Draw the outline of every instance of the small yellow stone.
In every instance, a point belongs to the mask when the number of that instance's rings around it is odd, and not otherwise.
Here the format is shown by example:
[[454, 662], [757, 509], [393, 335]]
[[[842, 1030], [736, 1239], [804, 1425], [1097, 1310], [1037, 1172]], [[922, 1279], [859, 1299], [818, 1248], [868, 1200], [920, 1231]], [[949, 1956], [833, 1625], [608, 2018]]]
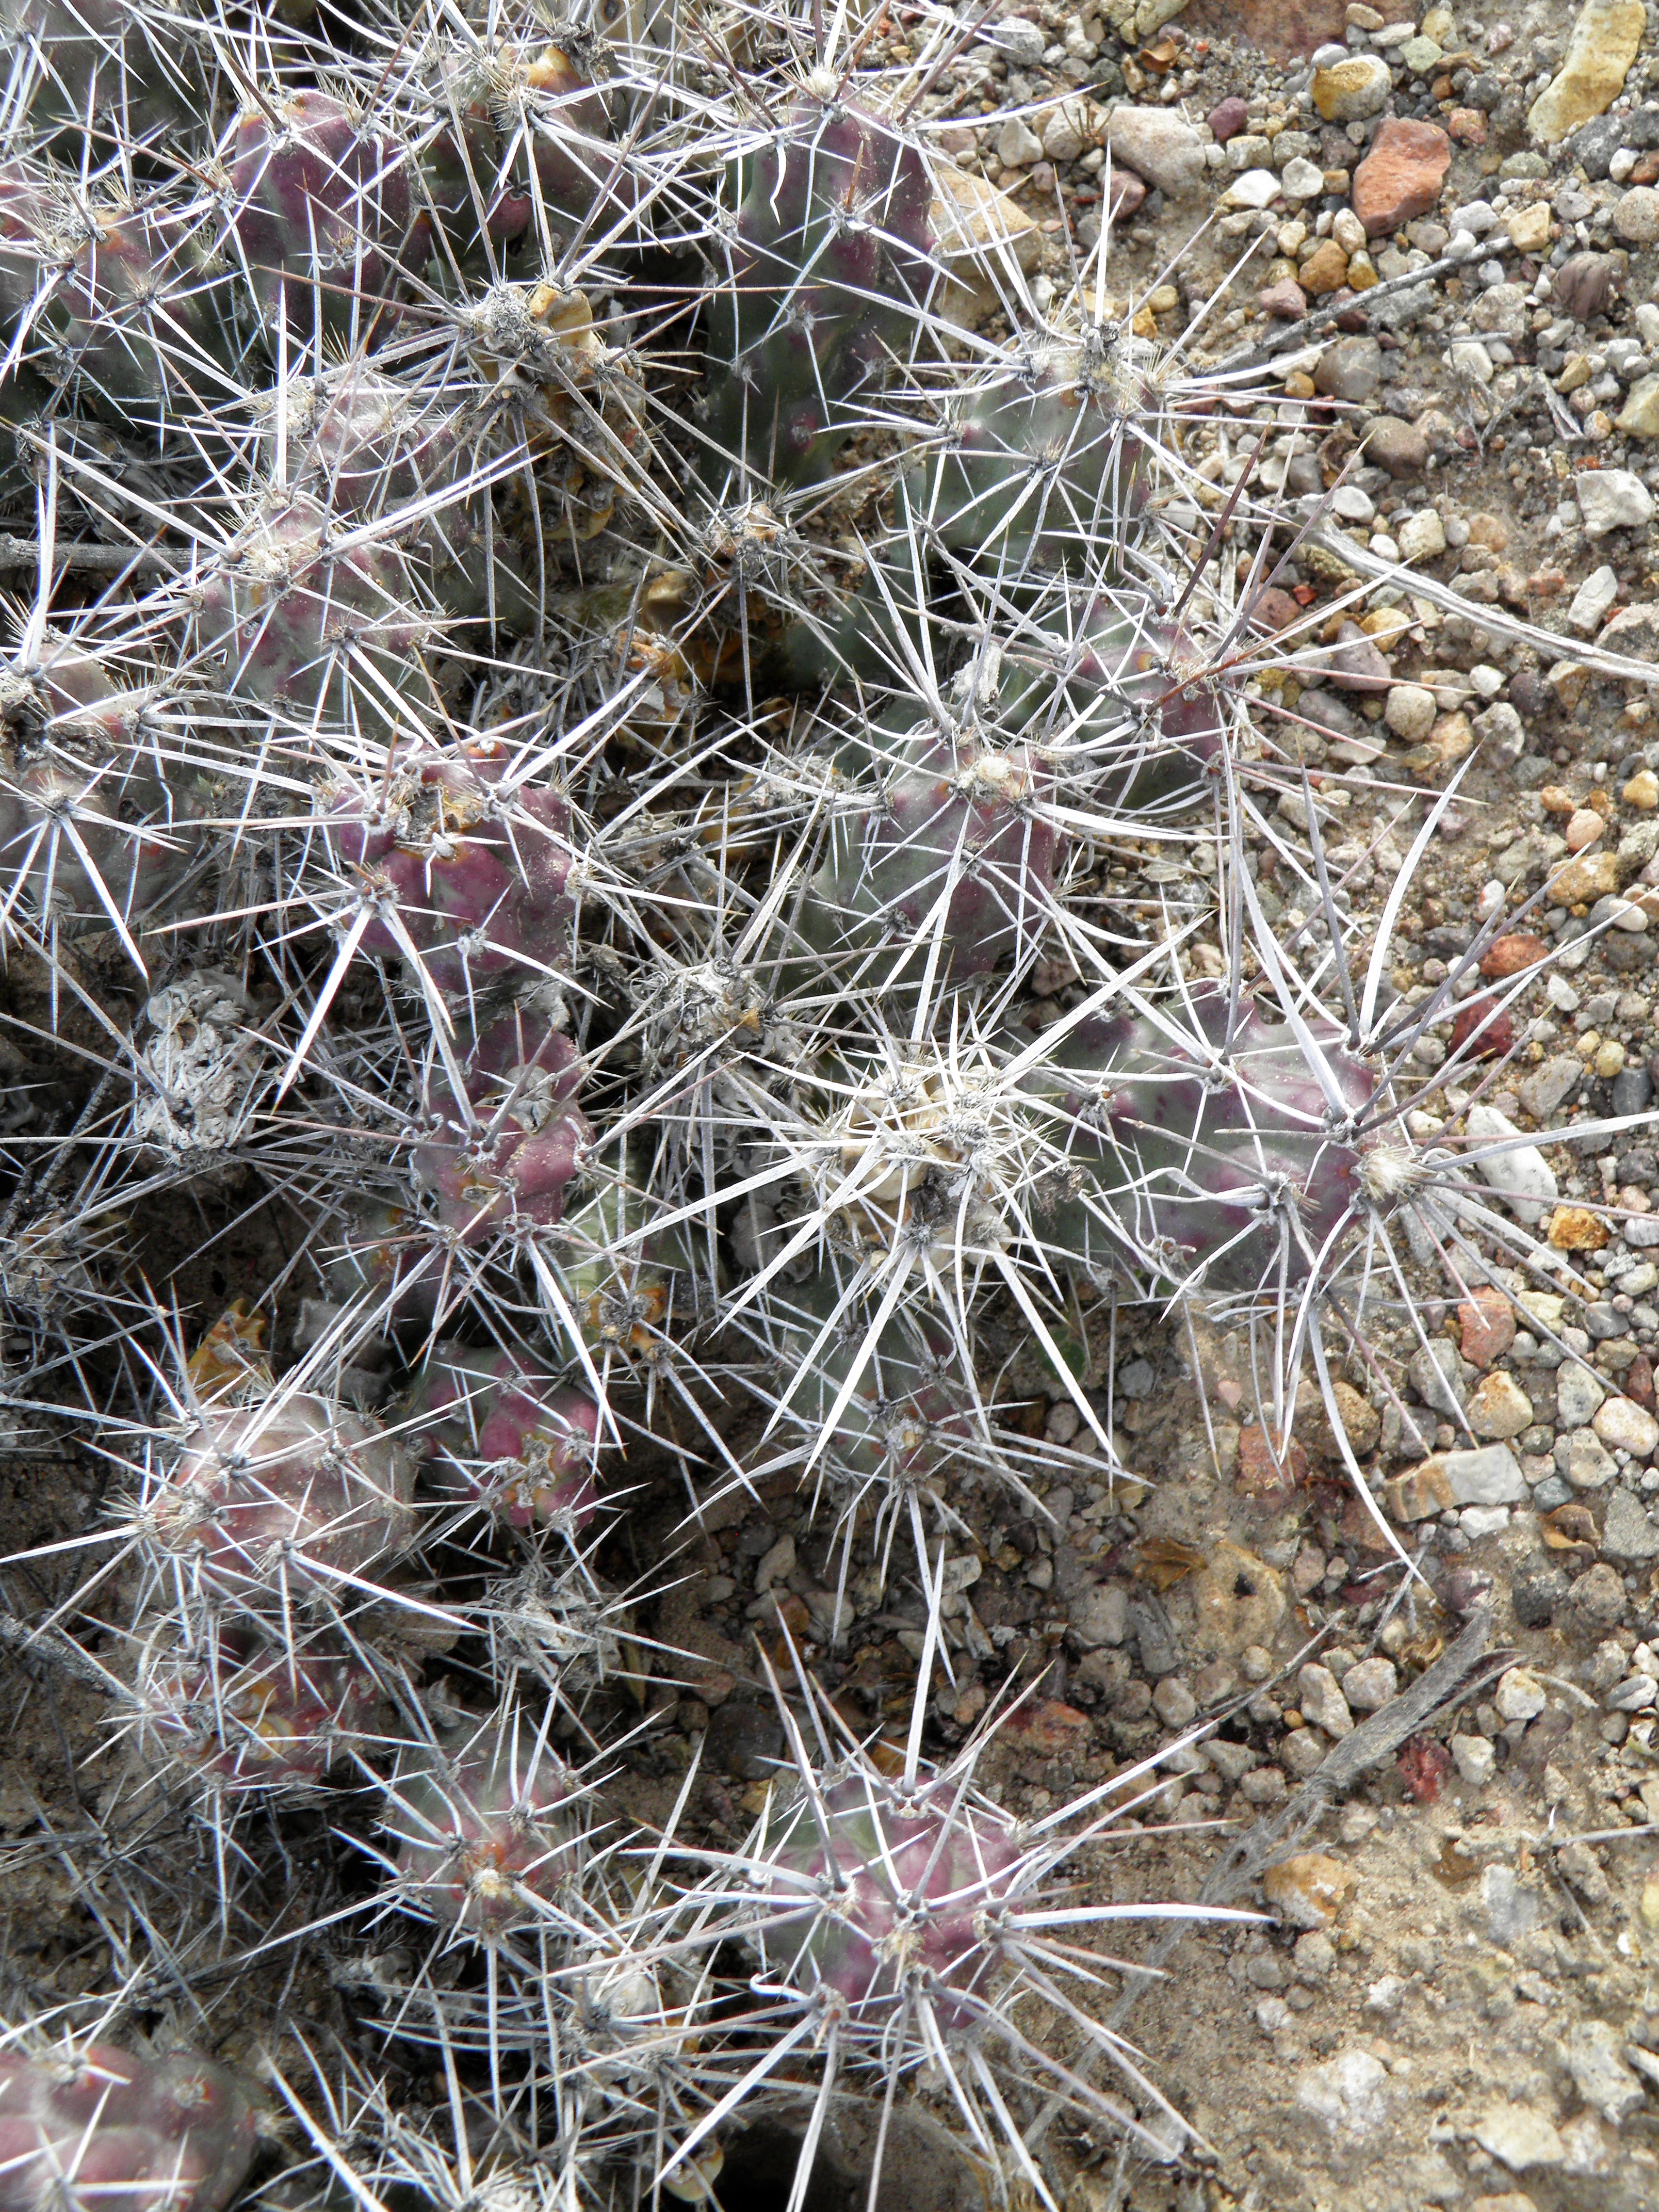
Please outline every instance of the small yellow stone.
[[1641, 811], [1651, 811], [1659, 805], [1659, 779], [1651, 769], [1643, 769], [1624, 786], [1621, 794], [1624, 802]]
[[1166, 284], [1158, 288], [1151, 294], [1147, 303], [1155, 313], [1162, 314], [1174, 312], [1180, 306], [1180, 294], [1174, 285]]
[[1295, 372], [1286, 378], [1285, 390], [1288, 397], [1301, 399], [1309, 399], [1316, 396], [1316, 387], [1311, 378], [1303, 372]]
[[1602, 1042], [1599, 1032], [1593, 1030], [1587, 1032], [1577, 1040], [1576, 1049], [1579, 1056], [1588, 1060], [1593, 1058], [1599, 1050]]
[[1443, 6], [1436, 6], [1429, 9], [1423, 17], [1419, 28], [1422, 36], [1447, 48], [1455, 33], [1455, 18], [1451, 10]]
[[1377, 270], [1369, 253], [1361, 251], [1353, 254], [1349, 260], [1346, 280], [1350, 289], [1357, 292], [1370, 289], [1380, 281]]
[[1511, 244], [1517, 251], [1531, 252], [1542, 250], [1549, 245], [1552, 226], [1551, 210], [1547, 202], [1540, 201], [1517, 210], [1508, 217], [1506, 226]]
[[1557, 390], [1564, 394], [1570, 394], [1589, 381], [1592, 374], [1587, 357], [1581, 353], [1575, 353], [1569, 357], [1557, 382]]
[[1600, 1046], [1595, 1058], [1595, 1069], [1598, 1078], [1609, 1080], [1619, 1074], [1626, 1064], [1626, 1046], [1614, 1040], [1609, 1040]]
[[1548, 1232], [1548, 1242], [1553, 1249], [1566, 1251], [1600, 1250], [1610, 1242], [1610, 1232], [1604, 1220], [1587, 1208], [1580, 1206], [1559, 1206], [1553, 1212]]

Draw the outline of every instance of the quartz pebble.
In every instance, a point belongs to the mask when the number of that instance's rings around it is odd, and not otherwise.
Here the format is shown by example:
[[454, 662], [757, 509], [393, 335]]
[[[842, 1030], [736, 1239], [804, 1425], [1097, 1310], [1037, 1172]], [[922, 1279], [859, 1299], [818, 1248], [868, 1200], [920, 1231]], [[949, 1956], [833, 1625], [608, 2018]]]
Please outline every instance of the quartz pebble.
[[1507, 1669], [1500, 1677], [1492, 1695], [1492, 1703], [1500, 1717], [1509, 1722], [1530, 1720], [1544, 1711], [1547, 1701], [1547, 1692], [1529, 1669], [1521, 1666]]
[[1586, 536], [1597, 538], [1616, 529], [1642, 527], [1653, 519], [1656, 510], [1653, 497], [1639, 477], [1628, 470], [1611, 469], [1582, 471], [1572, 479]]
[[1496, 1757], [1492, 1744], [1482, 1736], [1455, 1734], [1451, 1737], [1449, 1746], [1454, 1763], [1462, 1779], [1471, 1787], [1482, 1787], [1492, 1780], [1496, 1770]]
[[1392, 1700], [1398, 1692], [1398, 1673], [1392, 1661], [1380, 1656], [1359, 1662], [1343, 1674], [1340, 1687], [1348, 1705], [1354, 1712], [1374, 1713]]

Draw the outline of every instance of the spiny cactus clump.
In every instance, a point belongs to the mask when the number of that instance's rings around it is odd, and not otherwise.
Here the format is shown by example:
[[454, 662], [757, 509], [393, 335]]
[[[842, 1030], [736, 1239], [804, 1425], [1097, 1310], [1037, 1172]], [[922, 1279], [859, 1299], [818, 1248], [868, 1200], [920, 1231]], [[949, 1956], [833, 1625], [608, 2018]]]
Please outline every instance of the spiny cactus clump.
[[0, 2163], [5, 2203], [21, 2212], [43, 2212], [50, 2205], [112, 2205], [130, 2212], [222, 2212], [238, 2194], [260, 2146], [264, 2115], [258, 2100], [231, 2070], [187, 2053], [150, 2058], [95, 2041], [64, 2055], [32, 2055], [20, 2046], [0, 2050]]
[[[1291, 405], [1264, 376], [1186, 360], [1118, 286], [1107, 235], [1028, 283], [998, 238], [997, 199], [940, 150], [986, 19], [878, 9], [457, 6], [17, 0], [0, 11], [0, 502], [33, 558], [0, 644], [0, 1403], [9, 1442], [97, 1455], [84, 1507], [22, 1542], [7, 1582], [11, 1643], [100, 1702], [73, 1851], [106, 1959], [64, 1999], [80, 2056], [0, 2057], [0, 2202], [225, 2212], [261, 2154], [273, 2203], [599, 2207], [716, 2199], [725, 2139], [769, 2095], [807, 2100], [795, 2212], [841, 2082], [936, 2106], [986, 2166], [991, 2191], [1064, 2199], [1069, 2154], [1027, 2142], [1026, 2102], [1050, 2097], [1089, 2130], [1174, 2125], [1149, 2075], [1102, 2019], [1111, 1921], [1175, 1912], [1105, 1894], [1103, 1784], [1024, 1824], [995, 1774], [1017, 1679], [980, 1725], [933, 1669], [1021, 1670], [972, 1605], [981, 1507], [1046, 1514], [1021, 1389], [1070, 1397], [1079, 1425], [1064, 1464], [1126, 1474], [1101, 1358], [1130, 1305], [1248, 1334], [1257, 1413], [1284, 1455], [1305, 1355], [1336, 1425], [1330, 1362], [1430, 1267], [1461, 1297], [1493, 1250], [1555, 1282], [1572, 1263], [1490, 1201], [1521, 1135], [1484, 1097], [1521, 1048], [1510, 1001], [1455, 1030], [1430, 1115], [1428, 1046], [1505, 920], [1501, 897], [1444, 981], [1407, 1017], [1394, 1003], [1389, 939], [1452, 791], [1431, 799], [1378, 921], [1356, 899], [1373, 860], [1328, 836], [1336, 786], [1302, 769], [1296, 691], [1348, 647], [1275, 583], [1310, 519], [1266, 500], [1230, 443], [1239, 415]], [[696, 1601], [730, 1516], [799, 1493], [800, 1540], [769, 1540], [737, 1645]], [[784, 1756], [718, 1773], [720, 1725], [776, 1668]], [[874, 1621], [915, 1669], [902, 1753], [860, 1705]], [[123, 2056], [101, 2039], [165, 2005], [216, 2059]], [[271, 2142], [234, 2067], [264, 2077], [288, 2114]]]

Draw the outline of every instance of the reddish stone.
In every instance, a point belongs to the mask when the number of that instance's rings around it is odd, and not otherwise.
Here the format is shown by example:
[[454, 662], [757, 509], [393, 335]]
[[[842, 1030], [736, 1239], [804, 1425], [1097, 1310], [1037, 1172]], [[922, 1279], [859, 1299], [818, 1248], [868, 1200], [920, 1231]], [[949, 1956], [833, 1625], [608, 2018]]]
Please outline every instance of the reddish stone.
[[1354, 173], [1351, 203], [1370, 238], [1395, 232], [1405, 222], [1431, 212], [1439, 198], [1450, 161], [1450, 142], [1446, 132], [1437, 125], [1390, 117], [1380, 123], [1369, 151]]
[[1445, 127], [1450, 137], [1459, 143], [1473, 147], [1483, 146], [1486, 142], [1488, 129], [1486, 118], [1480, 110], [1461, 106], [1451, 109], [1446, 117]]
[[1626, 1371], [1624, 1384], [1625, 1394], [1650, 1413], [1656, 1411], [1654, 1369], [1650, 1358], [1646, 1352], [1639, 1352]]
[[1444, 1745], [1434, 1738], [1420, 1735], [1409, 1739], [1399, 1753], [1397, 1765], [1401, 1782], [1419, 1803], [1430, 1804], [1437, 1800], [1452, 1763], [1450, 1754]]
[[1234, 1486], [1239, 1496], [1276, 1502], [1290, 1496], [1296, 1487], [1306, 1485], [1309, 1470], [1308, 1456], [1302, 1444], [1293, 1437], [1287, 1450], [1275, 1458], [1267, 1432], [1259, 1423], [1251, 1423], [1242, 1429]]
[[1626, 182], [1633, 185], [1650, 185], [1659, 180], [1659, 153], [1649, 152], [1640, 155]]
[[1132, 171], [1118, 167], [1115, 162], [1111, 181], [1109, 200], [1109, 214], [1114, 220], [1125, 219], [1133, 216], [1141, 207], [1147, 196], [1147, 187], [1142, 179]]
[[1252, 628], [1262, 634], [1277, 632], [1300, 620], [1302, 610], [1291, 594], [1276, 586], [1269, 586], [1258, 591], [1251, 603], [1249, 618]]
[[1450, 1050], [1474, 1059], [1504, 1055], [1512, 1050], [1515, 1042], [1514, 1024], [1509, 1012], [1499, 1009], [1492, 999], [1483, 994], [1463, 1004], [1454, 1018], [1450, 1036]]
[[1548, 947], [1542, 939], [1528, 933], [1508, 933], [1495, 938], [1480, 961], [1480, 974], [1488, 980], [1506, 979], [1547, 957]]
[[1239, 95], [1231, 95], [1223, 100], [1211, 112], [1207, 119], [1214, 141], [1219, 144], [1224, 144], [1244, 130], [1248, 120], [1247, 102]]
[[1010, 1714], [1002, 1731], [1024, 1758], [1046, 1760], [1087, 1748], [1093, 1725], [1088, 1715], [1056, 1699], [1038, 1699], [1018, 1707]]
[[1494, 1286], [1484, 1285], [1474, 1288], [1471, 1298], [1460, 1303], [1458, 1310], [1462, 1357], [1484, 1371], [1511, 1348], [1517, 1329], [1515, 1317], [1509, 1297]]
[[1259, 293], [1259, 306], [1268, 314], [1279, 319], [1296, 320], [1306, 315], [1309, 301], [1301, 288], [1293, 279], [1285, 278]]

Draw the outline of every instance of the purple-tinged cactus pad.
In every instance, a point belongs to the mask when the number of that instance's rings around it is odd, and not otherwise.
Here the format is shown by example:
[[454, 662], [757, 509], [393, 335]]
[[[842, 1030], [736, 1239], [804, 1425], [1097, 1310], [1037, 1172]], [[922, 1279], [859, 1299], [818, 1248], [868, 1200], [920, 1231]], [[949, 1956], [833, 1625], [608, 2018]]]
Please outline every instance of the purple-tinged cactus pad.
[[579, 1866], [583, 1835], [569, 1816], [581, 1793], [566, 1765], [531, 1729], [494, 1722], [482, 1724], [471, 1742], [416, 1750], [402, 1765], [391, 1787], [385, 1821], [402, 1903], [487, 1943], [542, 1917]]
[[976, 2017], [961, 1996], [983, 1994], [998, 1960], [988, 1923], [1013, 1898], [1025, 1856], [1011, 1821], [942, 1781], [908, 1791], [866, 1770], [848, 1775], [811, 1797], [802, 1792], [751, 1850], [750, 1877], [758, 1899], [750, 1941], [768, 1976], [806, 1996], [823, 1989], [842, 1999], [858, 2025], [874, 2027], [896, 2011], [908, 1992], [930, 2000], [939, 2025], [945, 2030]]
[[260, 2108], [252, 2087], [227, 2068], [184, 2051], [154, 2060], [95, 2042], [70, 2058], [32, 2057], [15, 2049], [0, 2052], [0, 2212], [223, 2212], [241, 2185], [261, 2141]]
[[1114, 1272], [1124, 1267], [1218, 1292], [1249, 1293], [1305, 1280], [1364, 1196], [1361, 1174], [1370, 1142], [1362, 1120], [1378, 1083], [1376, 1069], [1355, 1057], [1335, 1025], [1321, 1022], [1312, 1030], [1316, 1070], [1291, 1025], [1270, 1022], [1256, 1001], [1244, 997], [1234, 1010], [1225, 988], [1206, 985], [1165, 1008], [1165, 1024], [1136, 1013], [1090, 1018], [1060, 1038], [1039, 1079], [1050, 1109], [1037, 1123], [1053, 1149], [1054, 1180], [1082, 1186], [1036, 1224], [1047, 1249], [1058, 1257]]
[[931, 180], [921, 148], [846, 99], [814, 94], [802, 97], [783, 124], [743, 162], [739, 203], [731, 237], [715, 247], [719, 285], [710, 306], [706, 430], [714, 445], [700, 465], [711, 486], [743, 469], [778, 485], [807, 485], [826, 476], [840, 446], [870, 418], [891, 362], [909, 359], [932, 288]]
[[318, 317], [327, 331], [386, 334], [386, 318], [376, 316], [398, 283], [400, 267], [416, 272], [427, 258], [425, 221], [416, 210], [410, 153], [398, 140], [337, 98], [313, 87], [267, 98], [237, 118], [229, 155], [232, 239], [226, 245], [227, 258], [244, 270], [263, 319], [275, 318], [283, 301], [291, 328], [301, 343], [313, 338]]
[[216, 1796], [234, 1799], [261, 1792], [302, 1790], [314, 1786], [365, 1741], [380, 1698], [379, 1686], [360, 1656], [341, 1644], [336, 1648], [314, 1644], [279, 1650], [221, 1623], [208, 1650], [180, 1653], [169, 1646], [153, 1654], [140, 1674], [146, 1749]]
[[196, 1561], [206, 1580], [222, 1590], [240, 1595], [341, 1589], [385, 1558], [406, 1547], [413, 1536], [412, 1467], [405, 1451], [368, 1418], [323, 1397], [276, 1388], [258, 1403], [204, 1405], [187, 1432], [169, 1474], [148, 1500], [148, 1522], [162, 1548]]
[[570, 1183], [593, 1133], [576, 1099], [585, 1066], [568, 1039], [521, 1009], [486, 1030], [467, 1060], [461, 1098], [441, 1076], [434, 1075], [427, 1102], [433, 1130], [416, 1149], [413, 1164], [417, 1180], [434, 1194], [443, 1225], [471, 1245], [487, 1245], [505, 1231], [548, 1227], [562, 1218]]
[[879, 951], [881, 969], [909, 947], [900, 981], [912, 987], [921, 981], [939, 946], [935, 975], [957, 985], [986, 975], [1018, 957], [1034, 939], [1050, 914], [1061, 836], [1045, 806], [1052, 796], [1052, 776], [1042, 757], [1022, 744], [995, 750], [974, 735], [928, 727], [890, 736], [878, 730], [872, 748], [875, 770], [884, 780], [878, 800], [834, 829], [830, 854], [812, 880], [799, 921], [802, 935], [825, 956]]
[[527, 1530], [568, 1515], [576, 1532], [592, 1522], [596, 1504], [599, 1407], [587, 1395], [538, 1375], [512, 1353], [455, 1351], [435, 1356], [417, 1392], [418, 1408], [433, 1425], [422, 1426], [418, 1441], [428, 1455], [428, 1478], [437, 1488], [478, 1499], [512, 1527]]
[[569, 807], [559, 792], [507, 781], [513, 754], [501, 741], [480, 737], [445, 752], [410, 744], [393, 752], [389, 776], [369, 793], [356, 787], [332, 797], [325, 829], [343, 872], [354, 872], [397, 908], [401, 933], [376, 919], [360, 940], [368, 951], [404, 951], [411, 944], [430, 982], [446, 994], [467, 994], [480, 981], [511, 975], [530, 985], [568, 975], [573, 954], [574, 919]]

